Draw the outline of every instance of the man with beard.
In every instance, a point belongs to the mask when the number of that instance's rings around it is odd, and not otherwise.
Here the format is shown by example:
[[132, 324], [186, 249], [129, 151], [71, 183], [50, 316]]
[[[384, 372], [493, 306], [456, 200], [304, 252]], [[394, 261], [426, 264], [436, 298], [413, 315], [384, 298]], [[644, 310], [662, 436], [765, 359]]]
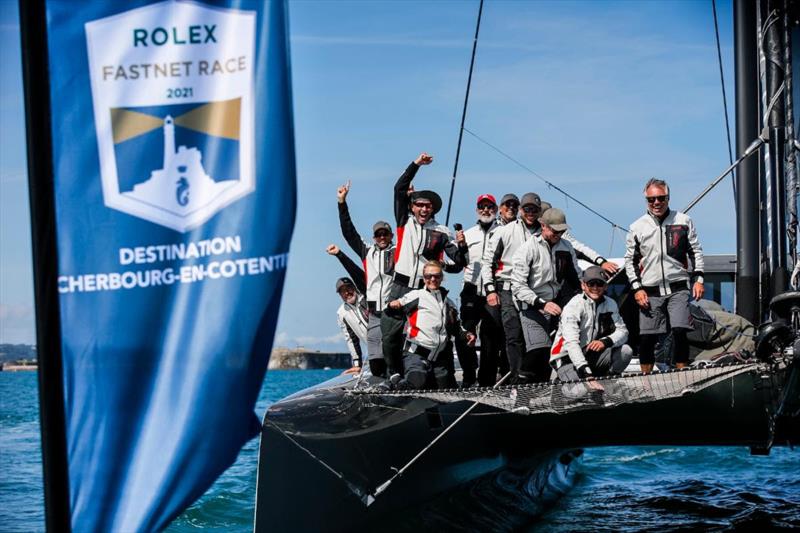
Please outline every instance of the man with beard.
[[380, 323], [388, 297], [394, 271], [394, 254], [395, 250], [392, 240], [393, 236], [390, 225], [383, 221], [377, 221], [373, 226], [373, 244], [366, 243], [356, 229], [351, 219], [346, 199], [350, 189], [350, 181], [337, 189], [337, 201], [341, 231], [346, 241], [359, 257], [364, 265], [366, 286], [365, 294], [369, 311], [369, 320], [367, 332], [367, 348], [371, 372], [375, 376], [386, 377], [386, 363], [383, 355], [382, 338]]
[[[494, 197], [490, 194], [483, 194], [478, 197], [476, 212], [478, 216], [477, 224], [466, 230], [465, 235], [468, 251], [468, 258], [464, 273], [464, 281], [460, 297], [461, 306], [460, 311], [462, 324], [465, 330], [480, 336], [480, 361], [477, 379], [479, 386], [492, 386], [496, 383], [501, 351], [504, 357], [504, 339], [499, 308], [495, 306], [487, 306], [485, 292], [481, 277], [482, 259], [489, 240], [496, 229], [500, 227], [496, 217], [497, 205]], [[474, 383], [476, 378], [474, 368], [464, 368], [464, 360], [477, 361], [477, 356], [462, 357], [463, 385], [468, 386]], [[474, 352], [473, 348], [466, 346], [458, 346], [459, 352], [466, 350]], [[514, 200], [506, 195], [505, 200], [513, 205]], [[516, 206], [513, 206], [513, 217], [516, 218]], [[512, 210], [506, 205], [506, 213]]]
[[[412, 190], [411, 185], [420, 167], [432, 164], [433, 157], [423, 152], [407, 168], [397, 181], [394, 188], [394, 207], [398, 239], [395, 251], [395, 268], [388, 299], [396, 300], [413, 290], [424, 287], [423, 272], [426, 263], [431, 260], [443, 260], [445, 253], [451, 260], [459, 272], [465, 266], [467, 249], [463, 231], [456, 232], [456, 238], [452, 240], [448, 228], [439, 224], [433, 217], [442, 208], [442, 200], [438, 194], [429, 190]], [[403, 332], [405, 316], [397, 310], [385, 309], [381, 321], [384, 354], [391, 374], [402, 374]]]

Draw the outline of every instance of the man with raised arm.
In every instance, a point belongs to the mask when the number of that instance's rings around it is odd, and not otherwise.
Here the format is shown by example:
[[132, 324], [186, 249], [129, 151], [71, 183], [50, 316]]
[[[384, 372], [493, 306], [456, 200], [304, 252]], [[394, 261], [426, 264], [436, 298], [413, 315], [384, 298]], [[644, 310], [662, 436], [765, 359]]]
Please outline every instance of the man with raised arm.
[[506, 351], [512, 382], [518, 381], [524, 350], [525, 342], [520, 323], [519, 314], [511, 292], [511, 281], [512, 261], [514, 254], [520, 247], [540, 230], [538, 221], [540, 214], [541, 201], [537, 194], [530, 192], [523, 195], [520, 207], [522, 212], [520, 218], [506, 224], [495, 231], [489, 240], [482, 258], [481, 275], [488, 305], [500, 309], [506, 344]]
[[366, 286], [365, 294], [369, 311], [369, 320], [367, 332], [367, 347], [372, 375], [386, 377], [386, 365], [383, 353], [380, 321], [388, 298], [394, 271], [394, 258], [395, 248], [392, 241], [393, 236], [391, 227], [387, 222], [380, 220], [373, 225], [373, 243], [369, 244], [363, 240], [352, 222], [346, 200], [350, 189], [350, 181], [337, 189], [337, 201], [341, 231], [346, 241], [359, 257], [364, 265]]
[[704, 295], [703, 274], [704, 265], [702, 249], [692, 219], [684, 213], [669, 209], [669, 185], [663, 180], [652, 178], [646, 184], [644, 190], [647, 212], [630, 226], [626, 241], [625, 265], [626, 273], [640, 311], [639, 321], [640, 335], [639, 357], [642, 373], [652, 373], [655, 360], [654, 350], [659, 335], [672, 331], [674, 340], [673, 345], [674, 361], [677, 368], [686, 368], [689, 358], [689, 346], [686, 333], [693, 329], [689, 307], [690, 296], [699, 301]]
[[[395, 267], [389, 299], [393, 300], [401, 297], [412, 290], [423, 288], [423, 269], [428, 260], [443, 260], [445, 253], [459, 271], [464, 268], [467, 252], [463, 231], [456, 232], [455, 239], [451, 238], [448, 228], [439, 224], [433, 216], [442, 208], [442, 200], [438, 194], [430, 190], [415, 190], [410, 186], [420, 167], [433, 163], [433, 157], [423, 152], [407, 168], [397, 181], [394, 188], [394, 210], [397, 227], [398, 240], [395, 250]], [[397, 373], [402, 374], [403, 326], [406, 318], [401, 312], [386, 309], [381, 319], [381, 329], [383, 337], [383, 352], [388, 364], [390, 374]]]
[[628, 345], [624, 344], [628, 336], [627, 328], [620, 315], [616, 302], [611, 298], [606, 297], [607, 278], [604, 270], [598, 266], [590, 266], [583, 273], [581, 284], [582, 292], [572, 298], [562, 310], [560, 322], [550, 354], [550, 363], [561, 381], [573, 381], [594, 376], [602, 376], [622, 373], [630, 362], [632, 351]]
[[557, 324], [563, 306], [580, 286], [579, 279], [580, 268], [572, 244], [561, 238], [568, 228], [564, 212], [552, 207], [540, 216], [541, 234], [533, 236], [520, 246], [514, 255], [511, 282], [512, 293], [519, 308], [520, 321], [526, 350], [516, 376], [518, 382], [547, 382], [550, 376], [549, 355], [552, 342], [550, 336]]

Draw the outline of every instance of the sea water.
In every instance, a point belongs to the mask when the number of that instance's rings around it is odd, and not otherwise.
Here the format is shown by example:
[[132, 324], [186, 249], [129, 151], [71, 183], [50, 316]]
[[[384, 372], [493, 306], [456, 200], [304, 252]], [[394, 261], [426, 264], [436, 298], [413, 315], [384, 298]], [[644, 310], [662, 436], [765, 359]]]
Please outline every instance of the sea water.
[[[580, 464], [576, 484], [570, 492], [553, 506], [530, 519], [530, 531], [721, 529], [761, 530], [784, 528], [800, 528], [800, 451], [776, 447], [768, 457], [750, 456], [747, 448], [669, 447], [617, 447], [587, 450]], [[41, 463], [36, 372], [0, 373], [0, 532], [30, 532], [44, 530]], [[203, 531], [252, 532], [258, 448], [258, 440], [254, 439], [243, 448], [237, 460], [200, 499], [173, 522], [166, 531], [173, 533]], [[255, 409], [260, 417], [270, 404], [289, 394], [338, 375], [338, 370], [269, 371]], [[313, 508], [313, 498], [322, 495], [310, 494], [303, 507]], [[448, 446], [446, 439], [436, 445]]]

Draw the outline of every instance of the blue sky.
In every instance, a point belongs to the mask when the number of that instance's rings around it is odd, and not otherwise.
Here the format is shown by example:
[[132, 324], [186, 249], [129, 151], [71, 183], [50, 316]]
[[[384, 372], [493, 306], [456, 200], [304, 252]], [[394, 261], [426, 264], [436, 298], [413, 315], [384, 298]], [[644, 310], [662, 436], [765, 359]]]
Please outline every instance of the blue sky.
[[[659, 176], [671, 182], [673, 207], [682, 208], [729, 164], [711, 2], [530, 2], [489, 0], [485, 5], [466, 127], [624, 227], [644, 212], [640, 189], [648, 177]], [[338, 263], [323, 252], [329, 242], [344, 244], [338, 230], [335, 194], [337, 185], [351, 178], [350, 206], [355, 221], [367, 236], [374, 220], [391, 218], [391, 187], [402, 170], [422, 150], [433, 154], [436, 162], [419, 173], [417, 186], [435, 189], [446, 199], [450, 184], [478, 4], [477, 0], [438, 2], [337, 2], [304, 0], [290, 2], [290, 17], [299, 199], [298, 214], [275, 344], [322, 349], [345, 349], [334, 318], [338, 300], [332, 285], [341, 274]], [[32, 276], [17, 2], [0, 0], [0, 52], [2, 59], [0, 111], [0, 342], [34, 342]], [[469, 134], [465, 133], [451, 221], [474, 224], [474, 200], [478, 194], [534, 191], [565, 211], [576, 236], [605, 255], [622, 256], [625, 236], [611, 228]], [[731, 185], [726, 181], [692, 212], [707, 253], [735, 253], [735, 231]], [[718, 2], [723, 55], [730, 107], [733, 114], [732, 9], [729, 2]], [[444, 283], [457, 292], [461, 281], [452, 275]]]

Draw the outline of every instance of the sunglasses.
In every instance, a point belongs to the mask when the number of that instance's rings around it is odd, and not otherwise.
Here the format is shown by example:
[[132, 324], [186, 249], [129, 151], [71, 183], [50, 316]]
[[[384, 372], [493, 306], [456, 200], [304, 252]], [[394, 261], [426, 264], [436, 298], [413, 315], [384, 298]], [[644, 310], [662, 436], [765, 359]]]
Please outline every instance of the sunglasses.
[[522, 208], [523, 212], [530, 214], [535, 214], [540, 212], [540, 209], [534, 206], [526, 206]]
[[496, 208], [497, 207], [493, 204], [480, 204], [482, 205], [478, 205], [477, 208], [479, 210], [495, 210]]
[[519, 207], [519, 203], [511, 201], [510, 201], [503, 204], [502, 205], [507, 208], [510, 209], [518, 209]]
[[606, 283], [602, 281], [598, 280], [591, 280], [584, 283], [589, 287], [594, 288], [601, 288], [606, 286]]
[[414, 202], [414, 206], [421, 209], [432, 209], [432, 204], [428, 202]]
[[389, 238], [393, 235], [390, 232], [386, 231], [380, 231], [374, 234], [374, 238]]
[[669, 199], [669, 195], [660, 195], [658, 196], [650, 196], [646, 197], [647, 202], [651, 204], [655, 203], [657, 201], [662, 203], [667, 201]]
[[442, 273], [438, 273], [436, 274], [424, 274], [423, 277], [426, 280], [440, 280], [444, 277]]

